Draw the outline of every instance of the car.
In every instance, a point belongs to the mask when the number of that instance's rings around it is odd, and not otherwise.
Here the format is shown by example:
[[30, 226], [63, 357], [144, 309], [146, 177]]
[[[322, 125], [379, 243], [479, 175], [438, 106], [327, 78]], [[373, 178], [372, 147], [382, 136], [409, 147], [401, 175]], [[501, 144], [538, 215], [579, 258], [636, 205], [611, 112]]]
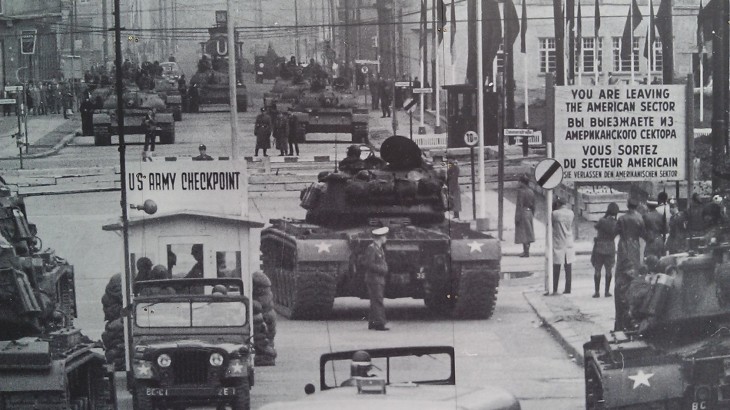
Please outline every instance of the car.
[[179, 79], [182, 73], [177, 62], [164, 62], [159, 64], [163, 71], [162, 76], [175, 81]]
[[500, 387], [456, 388], [456, 377], [454, 348], [450, 346], [414, 346], [410, 347], [395, 347], [345, 351], [323, 354], [320, 358], [320, 392], [315, 395], [315, 387], [310, 383], [304, 388], [308, 396], [298, 401], [272, 403], [264, 406], [260, 410], [331, 410], [340, 409], [357, 410], [361, 409], [436, 410], [458, 408], [464, 410], [520, 410], [520, 404], [516, 397]]

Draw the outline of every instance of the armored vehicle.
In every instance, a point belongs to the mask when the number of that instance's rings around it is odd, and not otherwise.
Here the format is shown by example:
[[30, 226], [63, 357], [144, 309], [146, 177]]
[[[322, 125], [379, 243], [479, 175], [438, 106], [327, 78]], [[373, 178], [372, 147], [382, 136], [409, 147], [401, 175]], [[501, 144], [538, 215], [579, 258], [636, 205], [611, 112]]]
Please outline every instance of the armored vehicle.
[[645, 274], [638, 274], [629, 286], [628, 298], [632, 323], [627, 330], [592, 336], [590, 341], [584, 345], [586, 409], [654, 409], [730, 409], [730, 267], [730, 244], [726, 232], [715, 237], [712, 243], [697, 250], [663, 257]]
[[23, 199], [12, 194], [0, 179], [0, 409], [116, 409], [113, 368], [106, 365], [104, 355], [97, 352], [97, 344], [90, 340], [74, 327], [73, 321], [77, 313], [73, 266], [49, 249], [43, 249], [35, 225], [28, 222]]
[[181, 121], [182, 117], [183, 105], [182, 96], [178, 88], [177, 81], [171, 77], [155, 78], [155, 91], [164, 102], [165, 104], [165, 111], [172, 113], [173, 121]]
[[[165, 103], [156, 92], [149, 90], [142, 90], [133, 85], [128, 84], [123, 93], [124, 107], [124, 134], [140, 134], [145, 132], [143, 122], [145, 115], [152, 109], [156, 109], [155, 119], [158, 129], [158, 135], [162, 144], [173, 144], [175, 140], [175, 129], [173, 113], [166, 112], [167, 108]], [[115, 93], [109, 93], [101, 109], [94, 110], [93, 119], [94, 141], [97, 146], [111, 144], [111, 136], [119, 132], [116, 113], [117, 105], [117, 98]]]
[[[199, 60], [196, 73], [191, 77], [189, 85], [190, 112], [199, 112], [200, 106], [208, 104], [229, 104], [230, 100], [229, 93], [229, 85], [228, 64], [229, 54], [225, 21], [216, 26], [208, 29], [210, 37], [208, 41], [201, 43], [203, 57]], [[237, 110], [245, 113], [248, 109], [248, 100], [246, 87], [243, 83], [242, 65], [236, 64], [236, 94]], [[235, 59], [239, 60], [242, 55], [242, 41], [236, 40]]]
[[304, 389], [309, 396], [303, 400], [268, 404], [261, 410], [283, 410], [287, 409], [314, 410], [356, 409], [396, 409], [447, 410], [458, 408], [464, 410], [520, 410], [520, 403], [514, 395], [499, 387], [485, 386], [478, 388], [461, 387], [457, 389], [454, 347], [450, 346], [416, 346], [369, 349], [357, 351], [343, 351], [324, 354], [319, 359], [320, 392], [316, 394], [314, 385], [308, 384]]
[[250, 406], [250, 387], [253, 383], [253, 368], [249, 365], [252, 348], [248, 341], [251, 334], [248, 318], [249, 300], [243, 294], [243, 283], [241, 279], [221, 278], [212, 279], [167, 279], [136, 282], [134, 286], [133, 317], [133, 397], [135, 410], [203, 405], [229, 405], [234, 410], [248, 410]]
[[275, 302], [281, 313], [294, 319], [326, 319], [330, 313], [335, 298], [349, 296], [368, 298], [362, 270], [357, 261], [364, 250], [372, 242], [371, 229], [387, 225], [390, 229], [385, 249], [389, 270], [385, 298], [421, 298], [429, 308], [461, 318], [489, 318], [493, 313], [500, 274], [500, 242], [493, 237], [470, 229], [469, 224], [445, 219], [448, 201], [444, 174], [425, 162], [418, 146], [406, 137], [392, 136], [381, 145], [382, 159], [370, 154], [364, 161], [354, 156], [341, 161], [341, 172], [321, 172], [318, 181], [303, 191], [301, 207], [307, 209], [306, 220], [272, 219], [271, 226], [261, 231], [261, 248], [264, 273], [271, 279]]

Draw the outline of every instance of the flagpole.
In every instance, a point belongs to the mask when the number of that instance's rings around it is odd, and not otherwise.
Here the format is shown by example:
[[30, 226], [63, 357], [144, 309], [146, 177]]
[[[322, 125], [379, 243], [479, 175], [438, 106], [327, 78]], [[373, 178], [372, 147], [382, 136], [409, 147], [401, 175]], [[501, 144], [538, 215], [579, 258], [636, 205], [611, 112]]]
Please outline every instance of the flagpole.
[[444, 132], [441, 127], [440, 120], [440, 79], [440, 71], [439, 56], [441, 47], [440, 48], [440, 44], [434, 49], [435, 55], [435, 71], [434, 75], [435, 81], [434, 88], [433, 92], [435, 93], [435, 116], [436, 116], [434, 132], [436, 134], [440, 134]]
[[[424, 51], [427, 46], [426, 23], [425, 19], [423, 18], [423, 10], [421, 14], [421, 21], [419, 33], [421, 37], [419, 53], [420, 61], [420, 74], [421, 78], [420, 83], [420, 87], [425, 87], [426, 78], [425, 77], [425, 66]], [[419, 112], [420, 114], [418, 134], [425, 134], [424, 113], [424, 93], [419, 93]], [[421, 0], [421, 10], [424, 9], [426, 0]]]
[[599, 68], [597, 64], [597, 58], [599, 42], [599, 38], [596, 36], [594, 38], [593, 63], [593, 65], [595, 81], [595, 85], [599, 85]]
[[629, 21], [630, 27], [630, 43], [629, 47], [630, 55], [630, 77], [631, 85], [634, 86], [634, 65], [633, 42], [633, 27], [634, 29], [633, 20], [633, 5], [635, 0], [632, 0], [630, 7], [630, 17]]
[[478, 21], [476, 25], [477, 51], [477, 79], [476, 83], [477, 91], [477, 130], [479, 138], [478, 149], [479, 177], [479, 210], [478, 214], [480, 219], [486, 220], [486, 193], [485, 170], [485, 155], [484, 151], [485, 145], [484, 112], [484, 83], [483, 50], [483, 26], [481, 21], [484, 17], [482, 14], [482, 1], [476, 1], [476, 14]]
[[[525, 123], [529, 124], [529, 98], [528, 93], [529, 95], [528, 78], [528, 60], [527, 53], [523, 53], [524, 81], [524, 101], [525, 99], [524, 108], [525, 106], [524, 113], [524, 119]], [[527, 1], [523, 0], [521, 1]]]
[[654, 18], [653, 11], [653, 4], [652, 0], [649, 0], [650, 12], [649, 26], [647, 40], [649, 42], [647, 51], [648, 57], [647, 81], [647, 85], [652, 84], [652, 72], [653, 50], [654, 46], [653, 42], [654, 30], [653, 22]]
[[703, 123], [704, 121], [704, 80], [703, 57], [703, 53], [699, 53], [699, 63], [700, 77], [699, 81], [700, 85], [700, 94], [699, 98], [700, 104], [700, 122]]

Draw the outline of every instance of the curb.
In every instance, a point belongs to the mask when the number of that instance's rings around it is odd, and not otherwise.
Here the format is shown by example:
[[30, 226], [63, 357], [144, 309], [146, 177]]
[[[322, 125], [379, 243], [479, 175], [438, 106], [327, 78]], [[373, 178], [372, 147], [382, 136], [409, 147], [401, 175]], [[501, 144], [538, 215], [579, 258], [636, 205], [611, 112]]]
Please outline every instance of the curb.
[[[503, 251], [501, 255], [504, 257], [506, 256], [511, 257], [519, 257], [522, 253], [522, 251]], [[530, 251], [530, 258], [535, 257], [543, 257], [546, 255], [543, 249], [538, 251]], [[593, 250], [576, 249], [575, 252], [576, 255], [591, 255]]]
[[582, 343], [586, 341], [580, 341], [580, 336], [576, 334], [569, 324], [559, 317], [555, 316], [550, 308], [542, 300], [543, 296], [542, 292], [534, 291], [525, 291], [522, 295], [546, 328], [570, 356], [573, 361], [578, 365], [582, 367], [584, 363], [583, 348]]
[[[31, 154], [23, 155], [23, 159], [34, 159], [47, 157], [51, 155], [55, 154], [70, 143], [75, 137], [77, 132], [80, 132], [80, 128], [63, 137], [59, 142], [50, 149], [42, 152]], [[8, 157], [0, 157], [0, 161], [5, 160], [20, 160], [19, 156], [12, 156]]]

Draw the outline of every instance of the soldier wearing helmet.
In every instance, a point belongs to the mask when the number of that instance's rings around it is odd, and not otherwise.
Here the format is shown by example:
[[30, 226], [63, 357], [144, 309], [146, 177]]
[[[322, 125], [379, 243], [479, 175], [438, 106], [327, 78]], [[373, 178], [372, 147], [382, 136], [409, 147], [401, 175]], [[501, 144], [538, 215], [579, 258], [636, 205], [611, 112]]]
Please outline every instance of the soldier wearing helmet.
[[368, 329], [382, 331], [387, 331], [385, 310], [383, 302], [385, 290], [386, 278], [388, 271], [388, 266], [383, 248], [387, 240], [387, 235], [389, 231], [389, 227], [383, 227], [372, 230], [373, 241], [365, 250], [360, 259], [360, 266], [364, 271], [370, 302], [369, 321]]
[[363, 161], [360, 157], [361, 150], [359, 145], [350, 145], [347, 150], [347, 157], [340, 161], [339, 165], [339, 169], [343, 172], [353, 175], [357, 174], [361, 170], [365, 169], [365, 165]]
[[360, 350], [353, 353], [350, 369], [351, 373], [350, 378], [344, 381], [340, 386], [355, 386], [357, 378], [368, 377], [373, 377], [375, 376], [368, 373], [373, 367], [370, 355], [365, 351]]

